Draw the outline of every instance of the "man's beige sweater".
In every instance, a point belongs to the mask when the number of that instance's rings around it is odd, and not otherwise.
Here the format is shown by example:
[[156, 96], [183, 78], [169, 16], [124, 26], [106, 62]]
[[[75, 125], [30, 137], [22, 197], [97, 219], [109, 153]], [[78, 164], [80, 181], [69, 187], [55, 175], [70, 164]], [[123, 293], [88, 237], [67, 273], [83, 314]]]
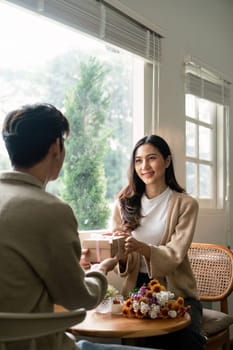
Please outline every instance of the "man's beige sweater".
[[[70, 310], [80, 308], [91, 309], [96, 307], [105, 295], [107, 287], [107, 280], [101, 272], [91, 271], [85, 274], [79, 263], [81, 248], [77, 227], [76, 219], [71, 208], [67, 204], [45, 191], [42, 185], [35, 177], [19, 172], [0, 173], [0, 308], [1, 312], [33, 312], [53, 312], [53, 304], [59, 304]], [[47, 350], [52, 348], [53, 337], [42, 337], [37, 350]], [[64, 344], [63, 349], [69, 350], [74, 348], [74, 344], [68, 337], [64, 336]], [[25, 349], [24, 345], [17, 344], [15, 350]]]

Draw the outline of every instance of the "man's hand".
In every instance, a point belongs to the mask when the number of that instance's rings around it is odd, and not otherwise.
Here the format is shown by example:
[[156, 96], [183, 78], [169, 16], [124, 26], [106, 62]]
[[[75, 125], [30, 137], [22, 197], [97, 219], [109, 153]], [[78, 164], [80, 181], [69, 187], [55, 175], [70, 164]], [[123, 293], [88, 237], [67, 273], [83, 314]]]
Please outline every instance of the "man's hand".
[[102, 272], [103, 272], [106, 276], [108, 272], [114, 269], [114, 268], [118, 262], [118, 260], [117, 255], [116, 257], [110, 258], [108, 258], [104, 260], [98, 264], [95, 264], [91, 266], [91, 270], [98, 270]]
[[80, 263], [81, 267], [85, 270], [90, 269], [91, 265], [91, 264], [88, 257], [89, 253], [89, 249], [82, 249], [81, 254]]

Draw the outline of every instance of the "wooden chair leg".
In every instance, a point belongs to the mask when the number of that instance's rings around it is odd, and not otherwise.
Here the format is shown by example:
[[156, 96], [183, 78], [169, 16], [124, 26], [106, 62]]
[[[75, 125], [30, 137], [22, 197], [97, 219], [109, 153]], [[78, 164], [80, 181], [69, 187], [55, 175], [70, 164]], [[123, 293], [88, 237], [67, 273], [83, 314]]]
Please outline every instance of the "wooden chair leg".
[[230, 340], [231, 339], [227, 338], [226, 342], [223, 346], [223, 350], [231, 350], [231, 347]]

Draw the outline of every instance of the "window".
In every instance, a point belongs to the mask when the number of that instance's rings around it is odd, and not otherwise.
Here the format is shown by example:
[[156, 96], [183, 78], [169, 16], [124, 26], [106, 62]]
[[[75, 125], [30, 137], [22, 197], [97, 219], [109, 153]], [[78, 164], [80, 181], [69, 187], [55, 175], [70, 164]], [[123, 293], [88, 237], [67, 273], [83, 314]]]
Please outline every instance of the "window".
[[[68, 25], [67, 12], [65, 21], [51, 14], [64, 13], [59, 6], [65, 6], [64, 2], [54, 1], [54, 13], [50, 2], [24, 1], [13, 1], [27, 7], [32, 11], [5, 3], [0, 3], [0, 32], [4, 34], [4, 39], [0, 40], [1, 55], [0, 64], [0, 123], [7, 112], [23, 104], [38, 102], [49, 102], [62, 109], [70, 121], [72, 133], [66, 143], [67, 156], [59, 180], [49, 183], [48, 190], [69, 202], [77, 217], [80, 230], [94, 230], [107, 228], [112, 204], [118, 191], [125, 185], [130, 154], [135, 140], [144, 135], [144, 131], [149, 132], [152, 110], [144, 114], [144, 105], [143, 92], [146, 81], [144, 72], [158, 69], [157, 61], [153, 66], [150, 58], [153, 52], [149, 49], [144, 50], [149, 59], [144, 58], [140, 46], [137, 52], [116, 46], [111, 34], [105, 41], [74, 28]], [[1, 139], [0, 150], [0, 169], [6, 169], [10, 165]], [[42, 6], [45, 16], [37, 16], [38, 4]], [[93, 1], [83, 2], [84, 6], [92, 6]], [[82, 5], [82, 0], [75, 3]]]
[[226, 128], [227, 122], [227, 106], [229, 93], [227, 83], [219, 79], [209, 72], [192, 64], [186, 65], [186, 93], [185, 100], [186, 122], [186, 191], [199, 200], [201, 208], [224, 208], [224, 198], [226, 194], [227, 176], [227, 141], [228, 137]]

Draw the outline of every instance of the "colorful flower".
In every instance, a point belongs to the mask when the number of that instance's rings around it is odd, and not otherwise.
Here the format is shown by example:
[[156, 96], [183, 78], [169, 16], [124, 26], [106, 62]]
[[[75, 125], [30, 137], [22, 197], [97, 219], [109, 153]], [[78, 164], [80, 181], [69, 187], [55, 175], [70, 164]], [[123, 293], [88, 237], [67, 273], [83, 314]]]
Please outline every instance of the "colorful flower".
[[156, 319], [157, 318], [164, 318], [162, 319], [170, 318], [183, 317], [185, 313], [190, 310], [190, 306], [185, 307], [183, 297], [179, 297], [174, 301], [175, 294], [171, 292], [166, 290], [164, 286], [160, 284], [158, 280], [154, 279], [148, 283], [148, 286], [144, 285], [138, 289], [133, 290], [127, 300], [125, 300], [122, 312], [123, 316], [127, 317], [146, 318]]

